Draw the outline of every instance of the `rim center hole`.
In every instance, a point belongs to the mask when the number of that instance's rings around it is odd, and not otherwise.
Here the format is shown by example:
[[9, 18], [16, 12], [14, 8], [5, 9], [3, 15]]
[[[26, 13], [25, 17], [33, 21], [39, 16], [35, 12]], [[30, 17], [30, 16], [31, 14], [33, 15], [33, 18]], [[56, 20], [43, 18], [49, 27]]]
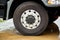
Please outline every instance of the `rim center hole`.
[[26, 18], [26, 22], [29, 24], [33, 24], [35, 21], [35, 17], [32, 15], [28, 15]]

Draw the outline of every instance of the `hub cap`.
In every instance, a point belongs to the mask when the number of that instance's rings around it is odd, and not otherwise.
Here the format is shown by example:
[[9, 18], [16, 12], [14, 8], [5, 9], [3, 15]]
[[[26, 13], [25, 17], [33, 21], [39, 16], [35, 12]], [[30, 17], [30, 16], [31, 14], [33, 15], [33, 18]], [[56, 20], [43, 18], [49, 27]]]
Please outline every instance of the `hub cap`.
[[24, 27], [28, 29], [34, 29], [38, 27], [41, 22], [41, 18], [38, 12], [34, 10], [27, 10], [23, 12], [21, 16], [21, 22], [23, 26]]
[[29, 24], [33, 24], [35, 21], [35, 17], [31, 15], [28, 15], [26, 18], [26, 22]]

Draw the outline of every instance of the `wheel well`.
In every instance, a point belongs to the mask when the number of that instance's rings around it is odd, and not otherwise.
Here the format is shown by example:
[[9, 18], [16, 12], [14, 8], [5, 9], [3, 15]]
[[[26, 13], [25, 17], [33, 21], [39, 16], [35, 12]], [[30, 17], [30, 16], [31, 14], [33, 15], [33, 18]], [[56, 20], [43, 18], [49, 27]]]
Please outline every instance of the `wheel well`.
[[9, 15], [9, 19], [13, 17], [14, 12], [17, 6], [22, 3], [22, 2], [18, 0], [19, 1], [14, 0], [10, 8]]
[[10, 8], [9, 15], [9, 19], [13, 17], [14, 12], [17, 6], [24, 2], [29, 1], [33, 1], [41, 4], [43, 3], [39, 0], [34, 1], [36, 0], [17, 0], [19, 1], [15, 0], [14, 0]]
[[[55, 7], [48, 7], [44, 5], [42, 1], [38, 0], [17, 0], [19, 1], [15, 0], [14, 0], [11, 6], [9, 13], [9, 19], [13, 17], [14, 12], [17, 6], [18, 6], [22, 3], [28, 1], [33, 1], [38, 3], [43, 6], [46, 10], [50, 18], [54, 17], [52, 16], [57, 16], [57, 12], [59, 8], [58, 9]], [[60, 12], [60, 11], [59, 10], [59, 12]]]

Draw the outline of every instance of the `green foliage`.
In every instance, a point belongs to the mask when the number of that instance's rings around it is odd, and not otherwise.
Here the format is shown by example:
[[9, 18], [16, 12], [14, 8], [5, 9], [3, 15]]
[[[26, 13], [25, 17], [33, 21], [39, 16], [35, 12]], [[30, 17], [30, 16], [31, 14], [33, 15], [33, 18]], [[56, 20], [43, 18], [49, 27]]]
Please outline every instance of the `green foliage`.
[[3, 19], [0, 19], [0, 22], [3, 22]]

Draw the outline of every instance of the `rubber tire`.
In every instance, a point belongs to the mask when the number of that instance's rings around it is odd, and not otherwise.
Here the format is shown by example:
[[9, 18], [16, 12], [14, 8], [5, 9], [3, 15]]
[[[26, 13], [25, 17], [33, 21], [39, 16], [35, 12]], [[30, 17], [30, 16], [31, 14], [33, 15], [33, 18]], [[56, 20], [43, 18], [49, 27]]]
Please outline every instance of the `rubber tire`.
[[[45, 9], [39, 4], [38, 3], [29, 1], [30, 2], [25, 2], [19, 5], [14, 12], [13, 18], [16, 29], [22, 34], [25, 35], [38, 35], [42, 33], [46, 28], [48, 24], [48, 15]], [[22, 13], [26, 10], [29, 10], [27, 9], [32, 9], [37, 11], [40, 15], [41, 16], [41, 20], [42, 20], [40, 24], [37, 28], [31, 30], [29, 29], [24, 28], [22, 24], [21, 23], [21, 19], [20, 21]]]

